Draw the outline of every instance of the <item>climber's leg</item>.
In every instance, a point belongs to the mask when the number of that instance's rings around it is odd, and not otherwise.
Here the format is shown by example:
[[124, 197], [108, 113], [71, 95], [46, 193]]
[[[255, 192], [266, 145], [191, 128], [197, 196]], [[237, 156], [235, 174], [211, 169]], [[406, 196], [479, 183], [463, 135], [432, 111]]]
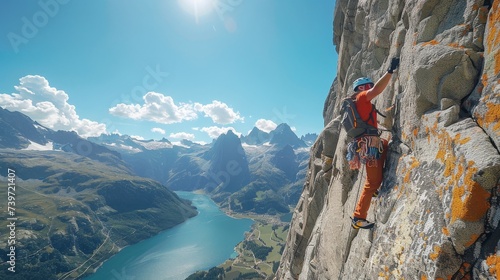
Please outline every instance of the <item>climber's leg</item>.
[[383, 176], [383, 168], [387, 154], [387, 140], [382, 139], [384, 148], [381, 157], [377, 160], [377, 164], [366, 164], [366, 180], [355, 210], [354, 214], [354, 218], [366, 219], [368, 211], [370, 206], [371, 200], [374, 194], [378, 189], [382, 182]]

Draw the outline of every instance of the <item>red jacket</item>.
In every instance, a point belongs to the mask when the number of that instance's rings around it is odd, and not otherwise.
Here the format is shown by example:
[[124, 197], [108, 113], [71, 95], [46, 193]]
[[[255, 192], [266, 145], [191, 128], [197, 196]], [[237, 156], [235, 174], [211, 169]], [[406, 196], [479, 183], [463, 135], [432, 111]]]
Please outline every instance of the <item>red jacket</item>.
[[[376, 128], [378, 128], [377, 121], [377, 114], [373, 107], [372, 103], [367, 99], [367, 91], [363, 91], [356, 95], [356, 108], [362, 119], [369, 124], [375, 127]], [[370, 112], [372, 116], [370, 119]]]

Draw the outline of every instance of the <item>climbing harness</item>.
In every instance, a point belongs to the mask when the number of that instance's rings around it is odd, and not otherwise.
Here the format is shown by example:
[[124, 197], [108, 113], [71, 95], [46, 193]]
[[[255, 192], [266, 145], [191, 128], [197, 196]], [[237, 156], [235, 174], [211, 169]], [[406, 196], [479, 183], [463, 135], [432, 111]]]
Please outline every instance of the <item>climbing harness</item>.
[[377, 160], [381, 157], [383, 150], [383, 144], [379, 136], [365, 136], [353, 140], [348, 144], [347, 149], [347, 154], [346, 156], [349, 163], [350, 169], [360, 169], [362, 165], [366, 164], [370, 167], [377, 167]]

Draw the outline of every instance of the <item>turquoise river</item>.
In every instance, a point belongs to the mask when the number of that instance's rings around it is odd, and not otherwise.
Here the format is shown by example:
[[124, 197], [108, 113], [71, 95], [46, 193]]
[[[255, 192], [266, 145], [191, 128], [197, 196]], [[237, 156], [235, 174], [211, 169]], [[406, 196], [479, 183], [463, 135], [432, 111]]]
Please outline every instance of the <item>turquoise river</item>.
[[187, 192], [175, 192], [182, 198], [191, 200], [194, 206], [198, 208], [199, 214], [183, 223], [165, 231], [151, 238], [125, 248], [104, 263], [93, 275], [89, 276], [85, 280], [169, 280], [180, 280], [199, 270], [207, 270], [222, 263], [227, 259], [236, 257], [235, 246], [244, 239], [244, 233], [250, 230], [253, 221], [249, 219], [235, 219], [223, 213], [210, 198], [204, 195]]

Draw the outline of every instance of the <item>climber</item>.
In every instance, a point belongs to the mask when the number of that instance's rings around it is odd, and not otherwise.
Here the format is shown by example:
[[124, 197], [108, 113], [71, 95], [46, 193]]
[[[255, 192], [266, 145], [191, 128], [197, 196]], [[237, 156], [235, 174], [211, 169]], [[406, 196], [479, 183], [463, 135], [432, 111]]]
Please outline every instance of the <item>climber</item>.
[[[356, 229], [362, 228], [365, 229], [372, 228], [375, 224], [366, 220], [372, 197], [378, 196], [378, 189], [382, 182], [383, 168], [387, 152], [388, 140], [380, 138], [378, 133], [375, 135], [364, 135], [353, 140], [349, 144], [347, 158], [352, 169], [358, 169], [365, 165], [366, 173], [366, 180], [352, 218], [352, 227]], [[394, 57], [391, 61], [390, 65], [387, 71], [375, 84], [368, 78], [360, 78], [354, 81], [353, 86], [354, 93], [352, 97], [355, 98], [356, 106], [359, 114], [364, 121], [377, 128], [377, 114], [371, 101], [385, 89], [389, 82], [393, 73], [399, 67], [399, 57]]]

